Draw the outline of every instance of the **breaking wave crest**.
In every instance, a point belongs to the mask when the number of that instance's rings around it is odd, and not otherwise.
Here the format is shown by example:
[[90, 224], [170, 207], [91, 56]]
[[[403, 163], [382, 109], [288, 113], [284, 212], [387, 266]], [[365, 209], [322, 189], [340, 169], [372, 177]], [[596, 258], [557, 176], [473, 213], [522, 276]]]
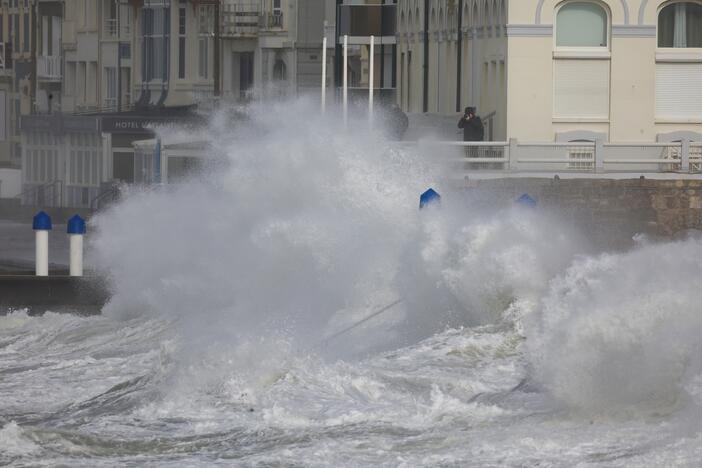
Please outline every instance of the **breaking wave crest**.
[[699, 338], [702, 331], [702, 289], [697, 285], [702, 269], [699, 259], [702, 254], [702, 243], [698, 238], [655, 245], [645, 244], [625, 253], [613, 253], [580, 258], [555, 280], [542, 302], [540, 311], [532, 316], [527, 325], [527, 342], [537, 378], [561, 401], [580, 409], [601, 412], [613, 410], [643, 410], [658, 411], [673, 407], [690, 396], [698, 393], [702, 368], [702, 343]]

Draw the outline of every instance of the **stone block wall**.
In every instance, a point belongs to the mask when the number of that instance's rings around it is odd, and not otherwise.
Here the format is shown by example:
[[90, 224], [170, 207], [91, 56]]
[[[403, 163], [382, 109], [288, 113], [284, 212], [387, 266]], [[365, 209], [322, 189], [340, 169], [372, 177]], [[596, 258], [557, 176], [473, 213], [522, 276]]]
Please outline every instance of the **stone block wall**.
[[702, 180], [660, 180], [643, 178], [618, 180], [614, 179], [575, 179], [506, 178], [487, 180], [470, 180], [466, 182], [467, 189], [482, 199], [499, 200], [509, 203], [526, 192], [538, 201], [539, 207], [553, 212], [567, 222], [572, 223], [597, 244], [624, 247], [631, 244], [634, 235], [643, 234], [655, 238], [673, 238], [688, 230], [702, 230]]

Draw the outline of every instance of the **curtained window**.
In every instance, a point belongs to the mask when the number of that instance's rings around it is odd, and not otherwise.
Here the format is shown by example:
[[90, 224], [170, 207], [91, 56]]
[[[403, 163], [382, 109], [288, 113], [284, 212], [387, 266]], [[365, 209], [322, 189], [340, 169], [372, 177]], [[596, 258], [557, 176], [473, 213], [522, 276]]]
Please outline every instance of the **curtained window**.
[[668, 5], [661, 10], [658, 20], [658, 47], [669, 48], [698, 48], [702, 47], [702, 4], [690, 2], [679, 2]]

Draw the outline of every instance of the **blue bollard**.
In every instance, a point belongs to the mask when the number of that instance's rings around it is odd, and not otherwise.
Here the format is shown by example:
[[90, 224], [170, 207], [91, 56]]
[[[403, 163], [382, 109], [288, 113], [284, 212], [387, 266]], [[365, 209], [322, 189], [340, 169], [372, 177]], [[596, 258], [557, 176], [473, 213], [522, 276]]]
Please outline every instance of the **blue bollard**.
[[537, 206], [537, 201], [534, 199], [529, 195], [525, 193], [525, 194], [521, 195], [515, 202], [517, 204], [528, 207], [533, 208]]
[[420, 202], [419, 206], [420, 210], [432, 204], [439, 204], [441, 199], [440, 194], [430, 187], [428, 190], [421, 194], [420, 198]]

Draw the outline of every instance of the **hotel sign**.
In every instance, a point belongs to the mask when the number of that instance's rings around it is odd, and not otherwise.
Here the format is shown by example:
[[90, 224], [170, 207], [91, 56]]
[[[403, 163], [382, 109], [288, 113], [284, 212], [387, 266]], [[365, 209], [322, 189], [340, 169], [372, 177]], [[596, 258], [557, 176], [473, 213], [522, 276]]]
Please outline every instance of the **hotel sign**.
[[[153, 133], [155, 127], [172, 126], [180, 122], [171, 118], [156, 118], [134, 117], [103, 117], [101, 124], [101, 131], [108, 133]], [[185, 123], [184, 119], [181, 123]]]

